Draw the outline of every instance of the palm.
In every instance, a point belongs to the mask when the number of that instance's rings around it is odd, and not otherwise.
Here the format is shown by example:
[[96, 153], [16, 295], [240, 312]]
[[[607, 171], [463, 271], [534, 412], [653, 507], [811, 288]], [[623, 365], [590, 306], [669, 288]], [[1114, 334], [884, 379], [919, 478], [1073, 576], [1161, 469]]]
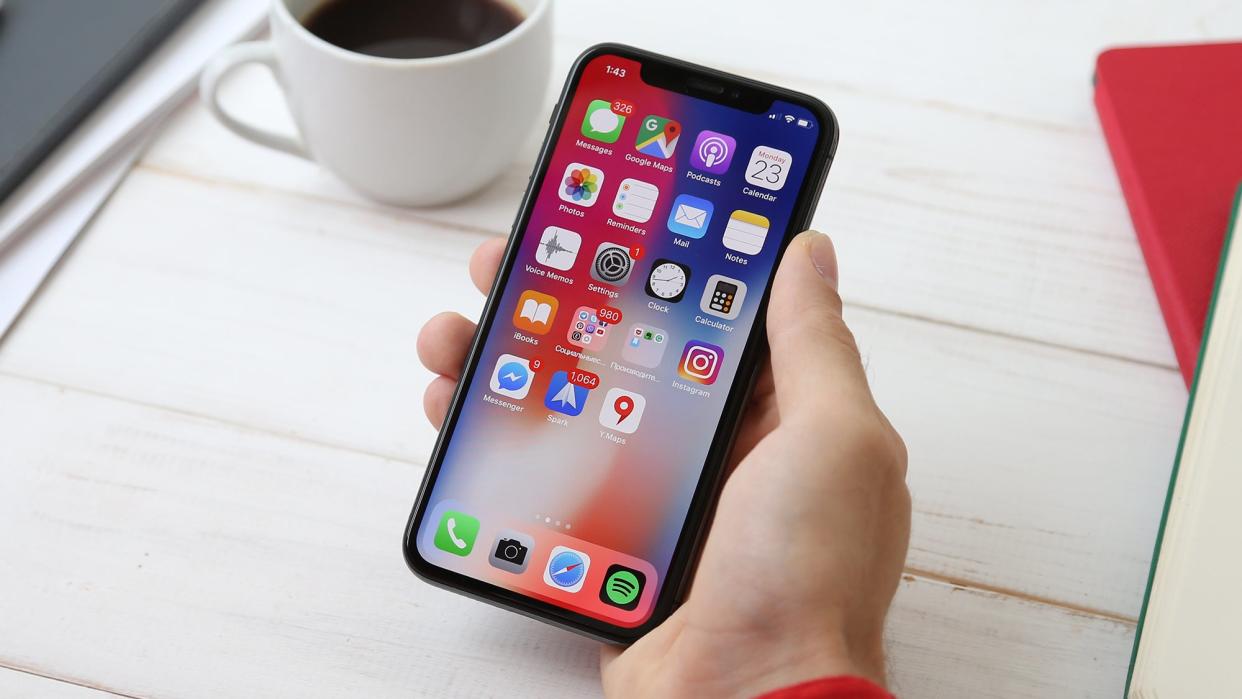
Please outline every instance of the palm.
[[[624, 651], [606, 646], [602, 655], [605, 689], [616, 696], [741, 694], [829, 673], [863, 674], [882, 681], [883, 667], [881, 637], [884, 617], [900, 576], [909, 532], [910, 499], [905, 484], [906, 453], [900, 438], [873, 401], [854, 341], [841, 317], [841, 301], [835, 290], [835, 258], [825, 236], [803, 233], [794, 263], [783, 262], [774, 283], [768, 321], [773, 360], [765, 362], [744, 415], [728, 466], [729, 473], [687, 601], [669, 619]], [[438, 375], [424, 393], [425, 410], [433, 424], [442, 424], [475, 330], [474, 322], [447, 312], [430, 320], [419, 336], [418, 351], [423, 364]], [[481, 244], [470, 261], [471, 278], [484, 294], [495, 278], [504, 250], [503, 240]], [[833, 259], [821, 264], [809, 250], [816, 244]], [[779, 575], [796, 561], [797, 575]]]

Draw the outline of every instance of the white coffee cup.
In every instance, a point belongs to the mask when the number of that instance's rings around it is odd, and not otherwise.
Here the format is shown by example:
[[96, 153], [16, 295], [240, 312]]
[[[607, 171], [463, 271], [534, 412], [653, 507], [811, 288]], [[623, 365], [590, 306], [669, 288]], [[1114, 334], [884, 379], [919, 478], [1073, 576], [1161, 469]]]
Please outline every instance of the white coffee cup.
[[[551, 0], [510, 0], [525, 18], [517, 27], [497, 39], [467, 51], [430, 58], [401, 59], [374, 57], [340, 48], [315, 36], [299, 22], [325, 0], [273, 0], [270, 13], [271, 38], [229, 46], [212, 60], [201, 77], [200, 90], [207, 109], [229, 129], [253, 142], [318, 162], [356, 190], [380, 202], [401, 205], [431, 205], [456, 200], [480, 188], [509, 165], [545, 105], [551, 57]], [[233, 70], [247, 63], [262, 63], [273, 72], [284, 93], [299, 132], [296, 136], [283, 135], [236, 119], [221, 107], [219, 85]]]

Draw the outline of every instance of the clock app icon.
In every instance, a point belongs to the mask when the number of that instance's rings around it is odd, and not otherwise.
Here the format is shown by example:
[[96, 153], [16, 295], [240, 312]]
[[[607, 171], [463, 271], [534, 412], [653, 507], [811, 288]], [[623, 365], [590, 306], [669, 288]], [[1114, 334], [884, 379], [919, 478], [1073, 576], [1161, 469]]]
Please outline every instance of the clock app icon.
[[683, 297], [687, 288], [691, 272], [688, 266], [666, 259], [656, 259], [646, 282], [646, 293], [651, 296], [672, 303], [680, 301]]

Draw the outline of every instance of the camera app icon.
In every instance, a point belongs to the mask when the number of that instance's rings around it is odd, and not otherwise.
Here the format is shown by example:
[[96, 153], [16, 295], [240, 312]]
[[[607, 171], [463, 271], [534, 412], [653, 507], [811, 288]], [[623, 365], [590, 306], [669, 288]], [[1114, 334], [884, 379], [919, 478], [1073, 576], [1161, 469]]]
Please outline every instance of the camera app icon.
[[709, 385], [715, 382], [719, 374], [724, 354], [722, 347], [696, 340], [686, 342], [679, 366], [679, 374], [682, 378], [702, 384]]
[[497, 536], [489, 557], [489, 561], [492, 566], [518, 575], [526, 570], [530, 557], [530, 551], [534, 544], [533, 538], [523, 533], [510, 530], [502, 530]]

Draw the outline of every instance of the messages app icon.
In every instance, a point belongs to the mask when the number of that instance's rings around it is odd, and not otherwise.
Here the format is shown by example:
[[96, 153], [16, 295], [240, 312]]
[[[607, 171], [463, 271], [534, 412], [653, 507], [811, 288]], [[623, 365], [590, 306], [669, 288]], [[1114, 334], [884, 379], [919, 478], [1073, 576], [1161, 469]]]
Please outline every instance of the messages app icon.
[[667, 222], [668, 228], [676, 234], [691, 238], [698, 239], [704, 237], [715, 206], [708, 200], [686, 194], [679, 194], [675, 200]]
[[593, 100], [588, 106], [581, 127], [582, 136], [606, 143], [615, 143], [618, 139], [627, 117], [612, 112], [611, 102], [604, 100]]

